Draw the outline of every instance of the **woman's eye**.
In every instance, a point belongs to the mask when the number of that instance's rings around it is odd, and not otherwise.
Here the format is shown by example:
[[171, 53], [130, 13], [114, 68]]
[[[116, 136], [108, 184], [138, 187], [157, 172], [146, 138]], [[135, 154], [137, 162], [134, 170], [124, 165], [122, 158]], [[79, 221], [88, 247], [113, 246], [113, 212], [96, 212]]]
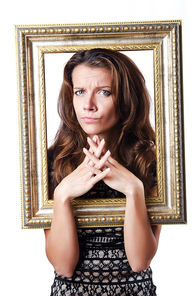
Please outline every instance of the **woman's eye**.
[[78, 96], [83, 94], [85, 92], [83, 90], [79, 90], [75, 92], [75, 95], [79, 95]]
[[111, 94], [111, 92], [106, 90], [101, 90], [101, 92], [99, 92], [105, 96], [110, 96]]

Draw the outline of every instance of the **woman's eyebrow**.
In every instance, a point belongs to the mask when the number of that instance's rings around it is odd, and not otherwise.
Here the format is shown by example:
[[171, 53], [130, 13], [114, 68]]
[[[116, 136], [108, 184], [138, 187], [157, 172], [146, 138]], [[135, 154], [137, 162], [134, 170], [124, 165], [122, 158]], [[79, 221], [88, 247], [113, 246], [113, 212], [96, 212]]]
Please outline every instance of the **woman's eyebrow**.
[[[110, 88], [111, 90], [111, 86], [98, 86], [96, 87], [97, 89], [102, 88]], [[84, 89], [84, 87], [80, 87], [76, 86], [77, 87], [73, 87], [74, 90], [79, 89]]]
[[96, 88], [111, 88], [111, 86], [99, 86]]
[[83, 87], [73, 87], [74, 90], [79, 89], [80, 90], [85, 88]]
[[104, 86], [100, 85], [96, 87], [96, 89], [100, 89], [107, 88], [111, 89], [111, 86], [107, 86], [103, 85]]

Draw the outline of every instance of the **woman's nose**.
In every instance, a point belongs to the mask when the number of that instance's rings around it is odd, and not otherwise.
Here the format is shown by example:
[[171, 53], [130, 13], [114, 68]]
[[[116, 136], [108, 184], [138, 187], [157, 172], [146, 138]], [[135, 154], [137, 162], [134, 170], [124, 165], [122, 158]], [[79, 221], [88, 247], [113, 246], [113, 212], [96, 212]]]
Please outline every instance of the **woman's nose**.
[[87, 93], [84, 101], [84, 110], [96, 111], [97, 107], [96, 109], [96, 103], [95, 98], [93, 93], [89, 93], [88, 95]]

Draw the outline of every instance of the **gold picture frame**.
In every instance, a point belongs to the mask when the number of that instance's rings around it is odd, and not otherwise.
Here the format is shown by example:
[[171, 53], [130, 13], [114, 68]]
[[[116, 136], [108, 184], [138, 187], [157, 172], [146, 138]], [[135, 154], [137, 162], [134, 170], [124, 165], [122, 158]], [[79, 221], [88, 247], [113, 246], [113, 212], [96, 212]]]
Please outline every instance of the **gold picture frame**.
[[[158, 192], [156, 197], [147, 196], [146, 201], [149, 218], [152, 224], [181, 224], [186, 223], [186, 213], [184, 151], [183, 120], [182, 68], [182, 38], [181, 33], [182, 25], [181, 20], [173, 21], [85, 24], [37, 25], [15, 25], [17, 61], [18, 91], [19, 127], [20, 151], [22, 228], [50, 228], [53, 211], [53, 201], [49, 199], [48, 194], [47, 129], [46, 60], [49, 54], [55, 55], [73, 53], [80, 50], [100, 47], [127, 52], [127, 53], [138, 52], [142, 54], [150, 53], [152, 57], [154, 109], [157, 156], [157, 182]], [[124, 225], [125, 198], [109, 198], [105, 197], [98, 199], [75, 199], [72, 203], [77, 227], [99, 227]]]

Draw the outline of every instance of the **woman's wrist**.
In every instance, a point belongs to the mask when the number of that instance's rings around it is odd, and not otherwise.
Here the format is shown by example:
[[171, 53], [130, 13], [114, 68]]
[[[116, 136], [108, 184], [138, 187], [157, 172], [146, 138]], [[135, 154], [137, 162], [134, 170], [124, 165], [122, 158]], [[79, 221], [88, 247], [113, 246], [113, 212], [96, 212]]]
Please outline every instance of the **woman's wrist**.
[[63, 204], [71, 204], [71, 198], [68, 196], [70, 195], [68, 195], [63, 192], [57, 187], [56, 187], [54, 191], [54, 201], [57, 201], [62, 203]]
[[135, 183], [131, 182], [126, 186], [125, 185], [125, 189], [124, 193], [126, 197], [126, 198], [130, 198], [134, 199], [139, 197], [137, 196], [144, 196], [144, 188], [143, 184], [141, 180], [137, 179]]
[[137, 216], [138, 219], [139, 217], [142, 219], [144, 218], [146, 211], [146, 206], [145, 199], [144, 188], [142, 187], [135, 187], [135, 189], [130, 192], [130, 193], [126, 195], [126, 207], [125, 214], [126, 220], [128, 216], [129, 218], [131, 213], [132, 218], [135, 217], [134, 220]]

